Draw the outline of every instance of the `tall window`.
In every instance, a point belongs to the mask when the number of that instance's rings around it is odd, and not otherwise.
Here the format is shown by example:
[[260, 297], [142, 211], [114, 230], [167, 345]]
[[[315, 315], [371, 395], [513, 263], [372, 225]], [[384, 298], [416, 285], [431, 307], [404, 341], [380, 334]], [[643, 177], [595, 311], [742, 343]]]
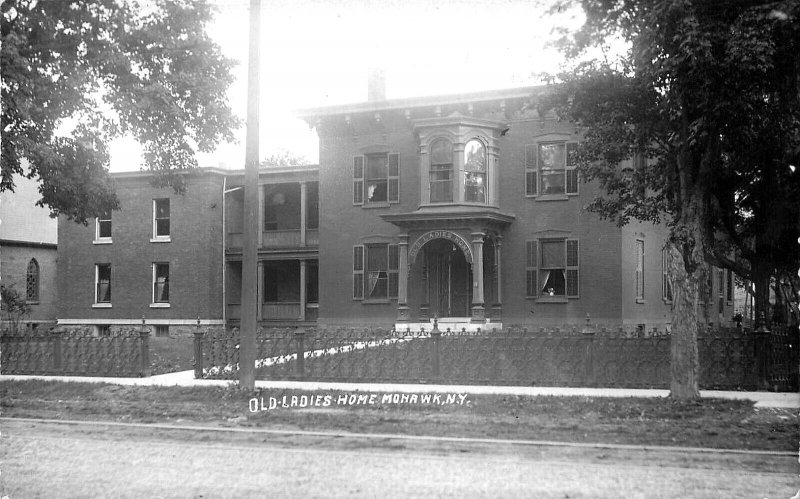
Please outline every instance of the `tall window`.
[[667, 250], [665, 247], [662, 251], [662, 299], [666, 302], [672, 302], [673, 298], [672, 285], [669, 274], [668, 255]]
[[370, 244], [355, 246], [353, 253], [354, 257], [353, 268], [354, 288], [353, 299], [377, 300], [393, 298], [397, 298], [398, 286], [399, 254], [398, 245], [382, 244]]
[[96, 219], [96, 240], [101, 241], [110, 241], [112, 237], [112, 227], [111, 212], [107, 211], [102, 214]]
[[31, 259], [27, 267], [26, 276], [26, 301], [31, 302], [39, 302], [39, 293], [40, 271], [38, 263], [35, 259]]
[[574, 239], [543, 239], [526, 241], [526, 296], [530, 298], [543, 297], [560, 297], [577, 298], [579, 294], [579, 249], [578, 240]]
[[95, 303], [111, 303], [111, 264], [97, 264], [95, 270]]
[[723, 315], [724, 311], [724, 302], [725, 282], [724, 269], [718, 269], [718, 287], [717, 291], [718, 295], [718, 313]]
[[169, 303], [169, 263], [153, 263], [153, 303]]
[[465, 173], [464, 182], [464, 200], [467, 202], [473, 202], [486, 203], [486, 198], [487, 162], [486, 149], [482, 142], [472, 139], [466, 143], [464, 151], [464, 169]]
[[577, 157], [577, 142], [553, 142], [527, 145], [525, 162], [526, 172], [525, 186], [527, 195], [531, 196], [542, 195], [578, 194]]
[[453, 202], [453, 186], [452, 182], [453, 168], [453, 156], [451, 144], [444, 140], [437, 140], [431, 145], [430, 152], [430, 202]]
[[635, 273], [636, 285], [636, 298], [637, 302], [644, 302], [644, 287], [645, 283], [644, 278], [644, 240], [636, 240], [636, 269]]
[[395, 203], [399, 202], [399, 154], [380, 153], [354, 157], [353, 164], [353, 204], [361, 205]]
[[170, 235], [170, 201], [167, 197], [166, 199], [153, 199], [153, 237], [157, 239], [168, 239]]

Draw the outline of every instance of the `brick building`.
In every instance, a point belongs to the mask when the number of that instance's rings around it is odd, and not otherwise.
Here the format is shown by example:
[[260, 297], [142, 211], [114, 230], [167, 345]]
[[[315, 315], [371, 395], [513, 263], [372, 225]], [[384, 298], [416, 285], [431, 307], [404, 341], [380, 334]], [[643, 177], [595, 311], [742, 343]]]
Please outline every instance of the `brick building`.
[[[201, 325], [219, 325], [238, 322], [240, 310], [242, 238], [242, 172], [202, 168], [186, 177], [187, 191], [179, 195], [170, 189], [152, 187], [148, 172], [113, 173], [121, 209], [99, 218], [87, 227], [60, 218], [58, 227], [60, 243], [58, 323], [67, 326], [94, 326], [100, 333], [111, 328], [140, 325], [143, 318], [160, 335], [190, 331], [199, 320]], [[316, 167], [268, 168], [262, 171], [260, 193], [263, 230], [260, 237], [259, 263], [260, 319], [268, 323], [313, 323], [316, 317], [317, 288], [316, 284], [317, 198]]]
[[[259, 174], [258, 320], [261, 325], [280, 324], [427, 327], [435, 316], [443, 327], [561, 326], [582, 324], [588, 313], [594, 323], [661, 330], [669, 323], [671, 292], [662, 259], [666, 228], [635, 222], [621, 228], [584, 209], [599, 187], [580, 182], [572, 158], [578, 138], [570, 125], [537, 113], [531, 101], [535, 88], [386, 101], [375, 87], [368, 102], [302, 111], [301, 116], [319, 132], [320, 166], [262, 168]], [[115, 174], [122, 209], [86, 228], [62, 220], [59, 224], [59, 323], [113, 325], [147, 323], [178, 330], [197, 323], [237, 325], [240, 315], [243, 197], [242, 172], [202, 168], [189, 176], [185, 195], [151, 187], [147, 173]], [[733, 311], [731, 274], [715, 272], [704, 310], [710, 322], [730, 321]], [[641, 160], [622, 167], [647, 167]]]
[[[620, 228], [583, 209], [597, 193], [598, 186], [579, 182], [572, 155], [579, 140], [570, 124], [536, 113], [534, 99], [536, 87], [445, 96], [385, 100], [380, 80], [370, 88], [368, 102], [304, 110], [299, 115], [318, 131], [320, 145], [319, 322], [323, 324], [395, 324], [402, 328], [426, 327], [435, 316], [444, 327], [473, 328], [484, 323], [553, 326], [581, 323], [588, 314], [592, 321], [634, 328], [664, 328], [670, 320], [671, 292], [661, 259], [667, 228], [637, 222]], [[707, 309], [709, 321], [730, 320], [732, 313], [732, 278], [716, 272]], [[630, 161], [624, 168], [646, 167], [643, 161]]]
[[[40, 197], [35, 180], [17, 176], [15, 192], [0, 192], [0, 285], [12, 287], [25, 299], [30, 308], [30, 314], [21, 320], [31, 328], [55, 323], [57, 314], [56, 307], [56, 299], [57, 221], [49, 216], [49, 210], [35, 205]], [[1, 322], [7, 317], [0, 317]]]

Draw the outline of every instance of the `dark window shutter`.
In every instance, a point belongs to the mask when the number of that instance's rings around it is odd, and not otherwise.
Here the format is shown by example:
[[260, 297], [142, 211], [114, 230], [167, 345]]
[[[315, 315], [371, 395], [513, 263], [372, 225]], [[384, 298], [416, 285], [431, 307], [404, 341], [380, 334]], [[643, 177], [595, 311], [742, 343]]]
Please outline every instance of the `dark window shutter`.
[[577, 164], [577, 150], [578, 144], [575, 142], [568, 142], [566, 145], [566, 194], [578, 194], [578, 173], [576, 168]]
[[525, 165], [526, 177], [525, 181], [526, 189], [526, 195], [533, 196], [537, 195], [537, 181], [536, 162], [537, 146], [534, 144], [525, 145]]
[[566, 172], [566, 194], [578, 194], [578, 173], [576, 169], [567, 169]]
[[363, 205], [364, 199], [364, 156], [355, 156], [353, 159], [353, 205]]
[[577, 151], [578, 143], [574, 142], [568, 142], [566, 145], [566, 164], [567, 168], [573, 167], [577, 166]]
[[399, 268], [399, 246], [394, 244], [388, 245], [388, 298], [398, 298]]
[[537, 281], [538, 253], [538, 240], [530, 240], [526, 242], [526, 297], [537, 297], [538, 295]]
[[579, 244], [577, 239], [570, 239], [566, 241], [566, 281], [566, 293], [568, 297], [578, 298], [579, 294]]
[[393, 153], [388, 155], [388, 203], [399, 203], [399, 154]]
[[353, 299], [359, 300], [363, 298], [364, 294], [363, 289], [364, 277], [364, 246], [358, 245], [353, 247]]

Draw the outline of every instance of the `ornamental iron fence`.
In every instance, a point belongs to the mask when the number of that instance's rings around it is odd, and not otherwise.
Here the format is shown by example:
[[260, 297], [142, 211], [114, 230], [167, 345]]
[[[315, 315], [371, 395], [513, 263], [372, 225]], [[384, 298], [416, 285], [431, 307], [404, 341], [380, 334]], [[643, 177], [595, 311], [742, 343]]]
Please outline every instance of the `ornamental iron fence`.
[[[460, 331], [400, 332], [393, 330], [347, 330], [260, 329], [257, 334], [257, 378], [271, 380], [297, 380], [510, 385], [525, 386], [570, 386], [644, 388], [668, 388], [670, 380], [670, 335], [666, 332], [587, 327], [578, 327], [530, 330], [512, 327], [497, 331]], [[702, 328], [698, 336], [700, 388], [706, 389], [745, 390], [765, 389], [797, 391], [798, 340], [796, 328], [762, 332], [733, 328]], [[202, 330], [195, 332], [195, 377], [234, 379], [238, 376], [238, 331]]]
[[32, 334], [0, 332], [0, 374], [21, 374], [87, 376], [141, 377], [150, 376], [149, 346], [149, 330], [145, 328], [141, 329], [121, 329], [103, 334], [98, 334], [91, 329], [56, 330], [45, 332], [37, 332]]

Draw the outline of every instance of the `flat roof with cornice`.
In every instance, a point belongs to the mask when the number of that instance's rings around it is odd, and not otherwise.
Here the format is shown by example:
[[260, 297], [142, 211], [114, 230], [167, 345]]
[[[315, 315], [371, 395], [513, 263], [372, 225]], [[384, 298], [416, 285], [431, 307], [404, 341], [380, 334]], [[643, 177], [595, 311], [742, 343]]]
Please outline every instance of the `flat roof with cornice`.
[[[259, 175], [279, 175], [295, 173], [312, 173], [318, 171], [320, 165], [314, 164], [309, 165], [270, 167], [259, 167]], [[225, 176], [237, 176], [244, 175], [245, 169], [227, 169], [215, 167], [199, 167], [191, 170], [182, 170], [173, 172], [179, 174], [209, 174]], [[150, 170], [138, 170], [140, 171], [111, 172], [110, 176], [115, 179], [139, 179], [151, 177], [154, 172]]]
[[432, 106], [520, 98], [526, 98], [545, 87], [541, 86], [524, 87], [455, 94], [374, 101], [310, 108], [297, 110], [296, 114], [300, 119], [309, 120], [321, 116], [341, 115], [355, 113], [403, 109]]

